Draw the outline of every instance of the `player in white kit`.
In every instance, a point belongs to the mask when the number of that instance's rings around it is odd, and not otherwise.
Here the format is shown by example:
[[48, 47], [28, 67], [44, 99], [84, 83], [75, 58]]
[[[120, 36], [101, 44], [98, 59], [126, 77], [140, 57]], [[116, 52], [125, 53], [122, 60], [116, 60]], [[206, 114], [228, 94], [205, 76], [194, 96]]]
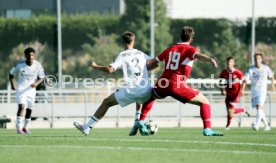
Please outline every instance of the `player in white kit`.
[[[28, 128], [29, 123], [31, 118], [31, 114], [34, 107], [36, 92], [36, 87], [43, 81], [45, 77], [44, 70], [42, 66], [38, 61], [34, 60], [35, 58], [35, 51], [33, 48], [29, 47], [30, 48], [26, 48], [24, 52], [26, 60], [19, 61], [10, 71], [9, 78], [10, 78], [11, 88], [16, 91], [16, 97], [18, 105], [18, 109], [16, 121], [16, 129], [18, 134], [26, 133], [30, 133], [30, 130]], [[26, 107], [25, 119], [23, 124], [23, 115], [24, 113]], [[13, 79], [15, 78], [16, 76], [17, 80], [16, 85]]]
[[270, 126], [268, 124], [265, 114], [264, 110], [264, 106], [267, 94], [267, 84], [268, 78], [271, 79], [272, 91], [275, 91], [274, 82], [274, 74], [272, 70], [266, 65], [262, 63], [263, 58], [263, 54], [261, 53], [257, 53], [254, 55], [255, 65], [252, 66], [248, 68], [247, 72], [245, 74], [245, 79], [242, 86], [242, 91], [243, 93], [247, 82], [251, 80], [251, 89], [252, 107], [257, 109], [257, 112], [255, 124], [252, 126], [254, 130], [259, 130], [259, 126], [262, 119], [265, 125], [265, 131], [269, 131], [270, 130]]
[[[148, 100], [151, 96], [151, 90], [152, 90], [150, 82], [148, 78], [147, 59], [148, 61], [149, 57], [141, 51], [134, 49], [135, 37], [133, 33], [129, 32], [125, 32], [122, 36], [122, 43], [125, 50], [119, 53], [117, 57], [113, 63], [108, 66], [100, 66], [93, 62], [89, 65], [94, 68], [102, 71], [111, 73], [119, 69], [123, 69], [124, 81], [125, 86], [119, 89], [108, 97], [104, 99], [102, 103], [98, 109], [89, 121], [85, 124], [78, 122], [74, 122], [74, 126], [84, 134], [87, 135], [89, 134], [91, 127], [92, 129], [105, 114], [109, 108], [113, 106], [118, 104], [122, 107], [126, 106], [132, 103], [142, 104]], [[146, 128], [145, 126], [142, 127]]]

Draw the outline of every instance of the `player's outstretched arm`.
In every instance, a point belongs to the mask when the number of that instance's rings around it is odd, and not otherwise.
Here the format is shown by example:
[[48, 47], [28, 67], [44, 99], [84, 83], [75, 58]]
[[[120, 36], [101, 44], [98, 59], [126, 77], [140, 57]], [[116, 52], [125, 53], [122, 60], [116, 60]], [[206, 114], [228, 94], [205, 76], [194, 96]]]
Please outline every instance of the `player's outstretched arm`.
[[11, 74], [9, 74], [9, 78], [11, 86], [12, 91], [13, 90], [16, 90], [16, 88], [13, 78], [14, 80], [14, 76]]
[[215, 68], [217, 68], [217, 64], [215, 60], [215, 59], [212, 58], [204, 54], [200, 53], [196, 53], [195, 57], [194, 58], [204, 62], [208, 62], [212, 64]]
[[90, 61], [92, 62], [89, 62], [89, 66], [90, 66], [98, 70], [110, 73], [112, 73], [116, 70], [111, 66], [102, 66], [96, 65], [98, 64], [94, 61]]
[[151, 59], [147, 60], [147, 61], [146, 65], [147, 63], [147, 68], [149, 71], [153, 70], [158, 67], [158, 61], [155, 59]]

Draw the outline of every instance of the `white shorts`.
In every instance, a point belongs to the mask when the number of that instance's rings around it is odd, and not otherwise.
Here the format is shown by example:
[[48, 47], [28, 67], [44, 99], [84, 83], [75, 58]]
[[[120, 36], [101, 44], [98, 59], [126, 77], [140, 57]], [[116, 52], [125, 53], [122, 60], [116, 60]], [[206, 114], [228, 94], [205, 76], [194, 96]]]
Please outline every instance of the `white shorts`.
[[36, 94], [36, 90], [34, 88], [30, 88], [32, 89], [29, 89], [21, 91], [16, 91], [16, 95], [17, 103], [20, 104], [24, 104], [25, 106], [25, 108], [32, 109], [34, 108], [35, 98]]
[[266, 95], [262, 95], [264, 96], [257, 96], [252, 98], [252, 107], [255, 108], [256, 108], [257, 105], [264, 106], [266, 99]]
[[122, 88], [118, 89], [115, 93], [115, 97], [119, 105], [122, 107], [126, 106], [132, 103], [137, 102], [138, 104], [142, 104], [146, 102], [146, 101], [150, 99], [152, 91], [152, 87], [149, 86], [149, 87], [137, 89], [126, 88]]

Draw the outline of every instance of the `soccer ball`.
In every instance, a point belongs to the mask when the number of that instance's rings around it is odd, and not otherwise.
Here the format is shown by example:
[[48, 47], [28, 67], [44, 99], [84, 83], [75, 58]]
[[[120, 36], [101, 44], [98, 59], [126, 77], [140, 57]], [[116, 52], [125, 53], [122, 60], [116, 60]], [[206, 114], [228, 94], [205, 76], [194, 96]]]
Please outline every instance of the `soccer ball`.
[[149, 132], [149, 134], [154, 135], [156, 132], [157, 134], [158, 128], [158, 127], [156, 123], [151, 120], [150, 120], [146, 122], [145, 121], [145, 125], [146, 125]]

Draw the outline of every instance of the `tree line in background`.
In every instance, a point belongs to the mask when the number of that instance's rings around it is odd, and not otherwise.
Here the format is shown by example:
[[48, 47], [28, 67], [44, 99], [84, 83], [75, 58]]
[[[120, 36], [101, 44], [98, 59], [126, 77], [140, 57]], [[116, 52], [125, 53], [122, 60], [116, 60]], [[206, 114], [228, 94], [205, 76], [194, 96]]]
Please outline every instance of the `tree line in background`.
[[[120, 72], [111, 75], [96, 71], [87, 67], [87, 63], [90, 59], [94, 59], [104, 65], [109, 64], [122, 49], [120, 42], [120, 34], [126, 30], [133, 31], [136, 35], [136, 48], [150, 54], [150, 6], [147, 0], [134, 1], [126, 0], [126, 13], [120, 17], [119, 16], [90, 14], [91, 15], [63, 15], [62, 20], [63, 74], [69, 74], [75, 77], [88, 77], [92, 78], [103, 77], [116, 77], [121, 76]], [[226, 66], [225, 60], [228, 56], [232, 56], [236, 58], [236, 64], [241, 70], [245, 71], [250, 64], [251, 23], [250, 19], [245, 22], [240, 22], [223, 19], [169, 19], [165, 14], [166, 7], [162, 0], [157, 0], [155, 3], [155, 20], [156, 24], [155, 39], [155, 51], [157, 55], [169, 46], [175, 43], [179, 40], [179, 33], [184, 24], [194, 27], [196, 34], [192, 44], [197, 47], [200, 51], [217, 59], [220, 68], [215, 69], [205, 63], [195, 64], [192, 74], [193, 78], [203, 78], [210, 77], [210, 74], [218, 75], [219, 71]], [[37, 50], [37, 58], [44, 66], [45, 70], [48, 74], [57, 75], [57, 25], [55, 16], [43, 15], [45, 16], [37, 16], [27, 19], [14, 19], [0, 18], [0, 55], [1, 59], [0, 63], [1, 67], [0, 76], [0, 89], [6, 89], [8, 78], [8, 71], [18, 60], [24, 57], [23, 51], [27, 45], [32, 46]], [[258, 18], [256, 24], [256, 49], [265, 53], [266, 56], [265, 61], [276, 71], [276, 16], [269, 18]], [[157, 69], [157, 75], [161, 73], [161, 68]]]

